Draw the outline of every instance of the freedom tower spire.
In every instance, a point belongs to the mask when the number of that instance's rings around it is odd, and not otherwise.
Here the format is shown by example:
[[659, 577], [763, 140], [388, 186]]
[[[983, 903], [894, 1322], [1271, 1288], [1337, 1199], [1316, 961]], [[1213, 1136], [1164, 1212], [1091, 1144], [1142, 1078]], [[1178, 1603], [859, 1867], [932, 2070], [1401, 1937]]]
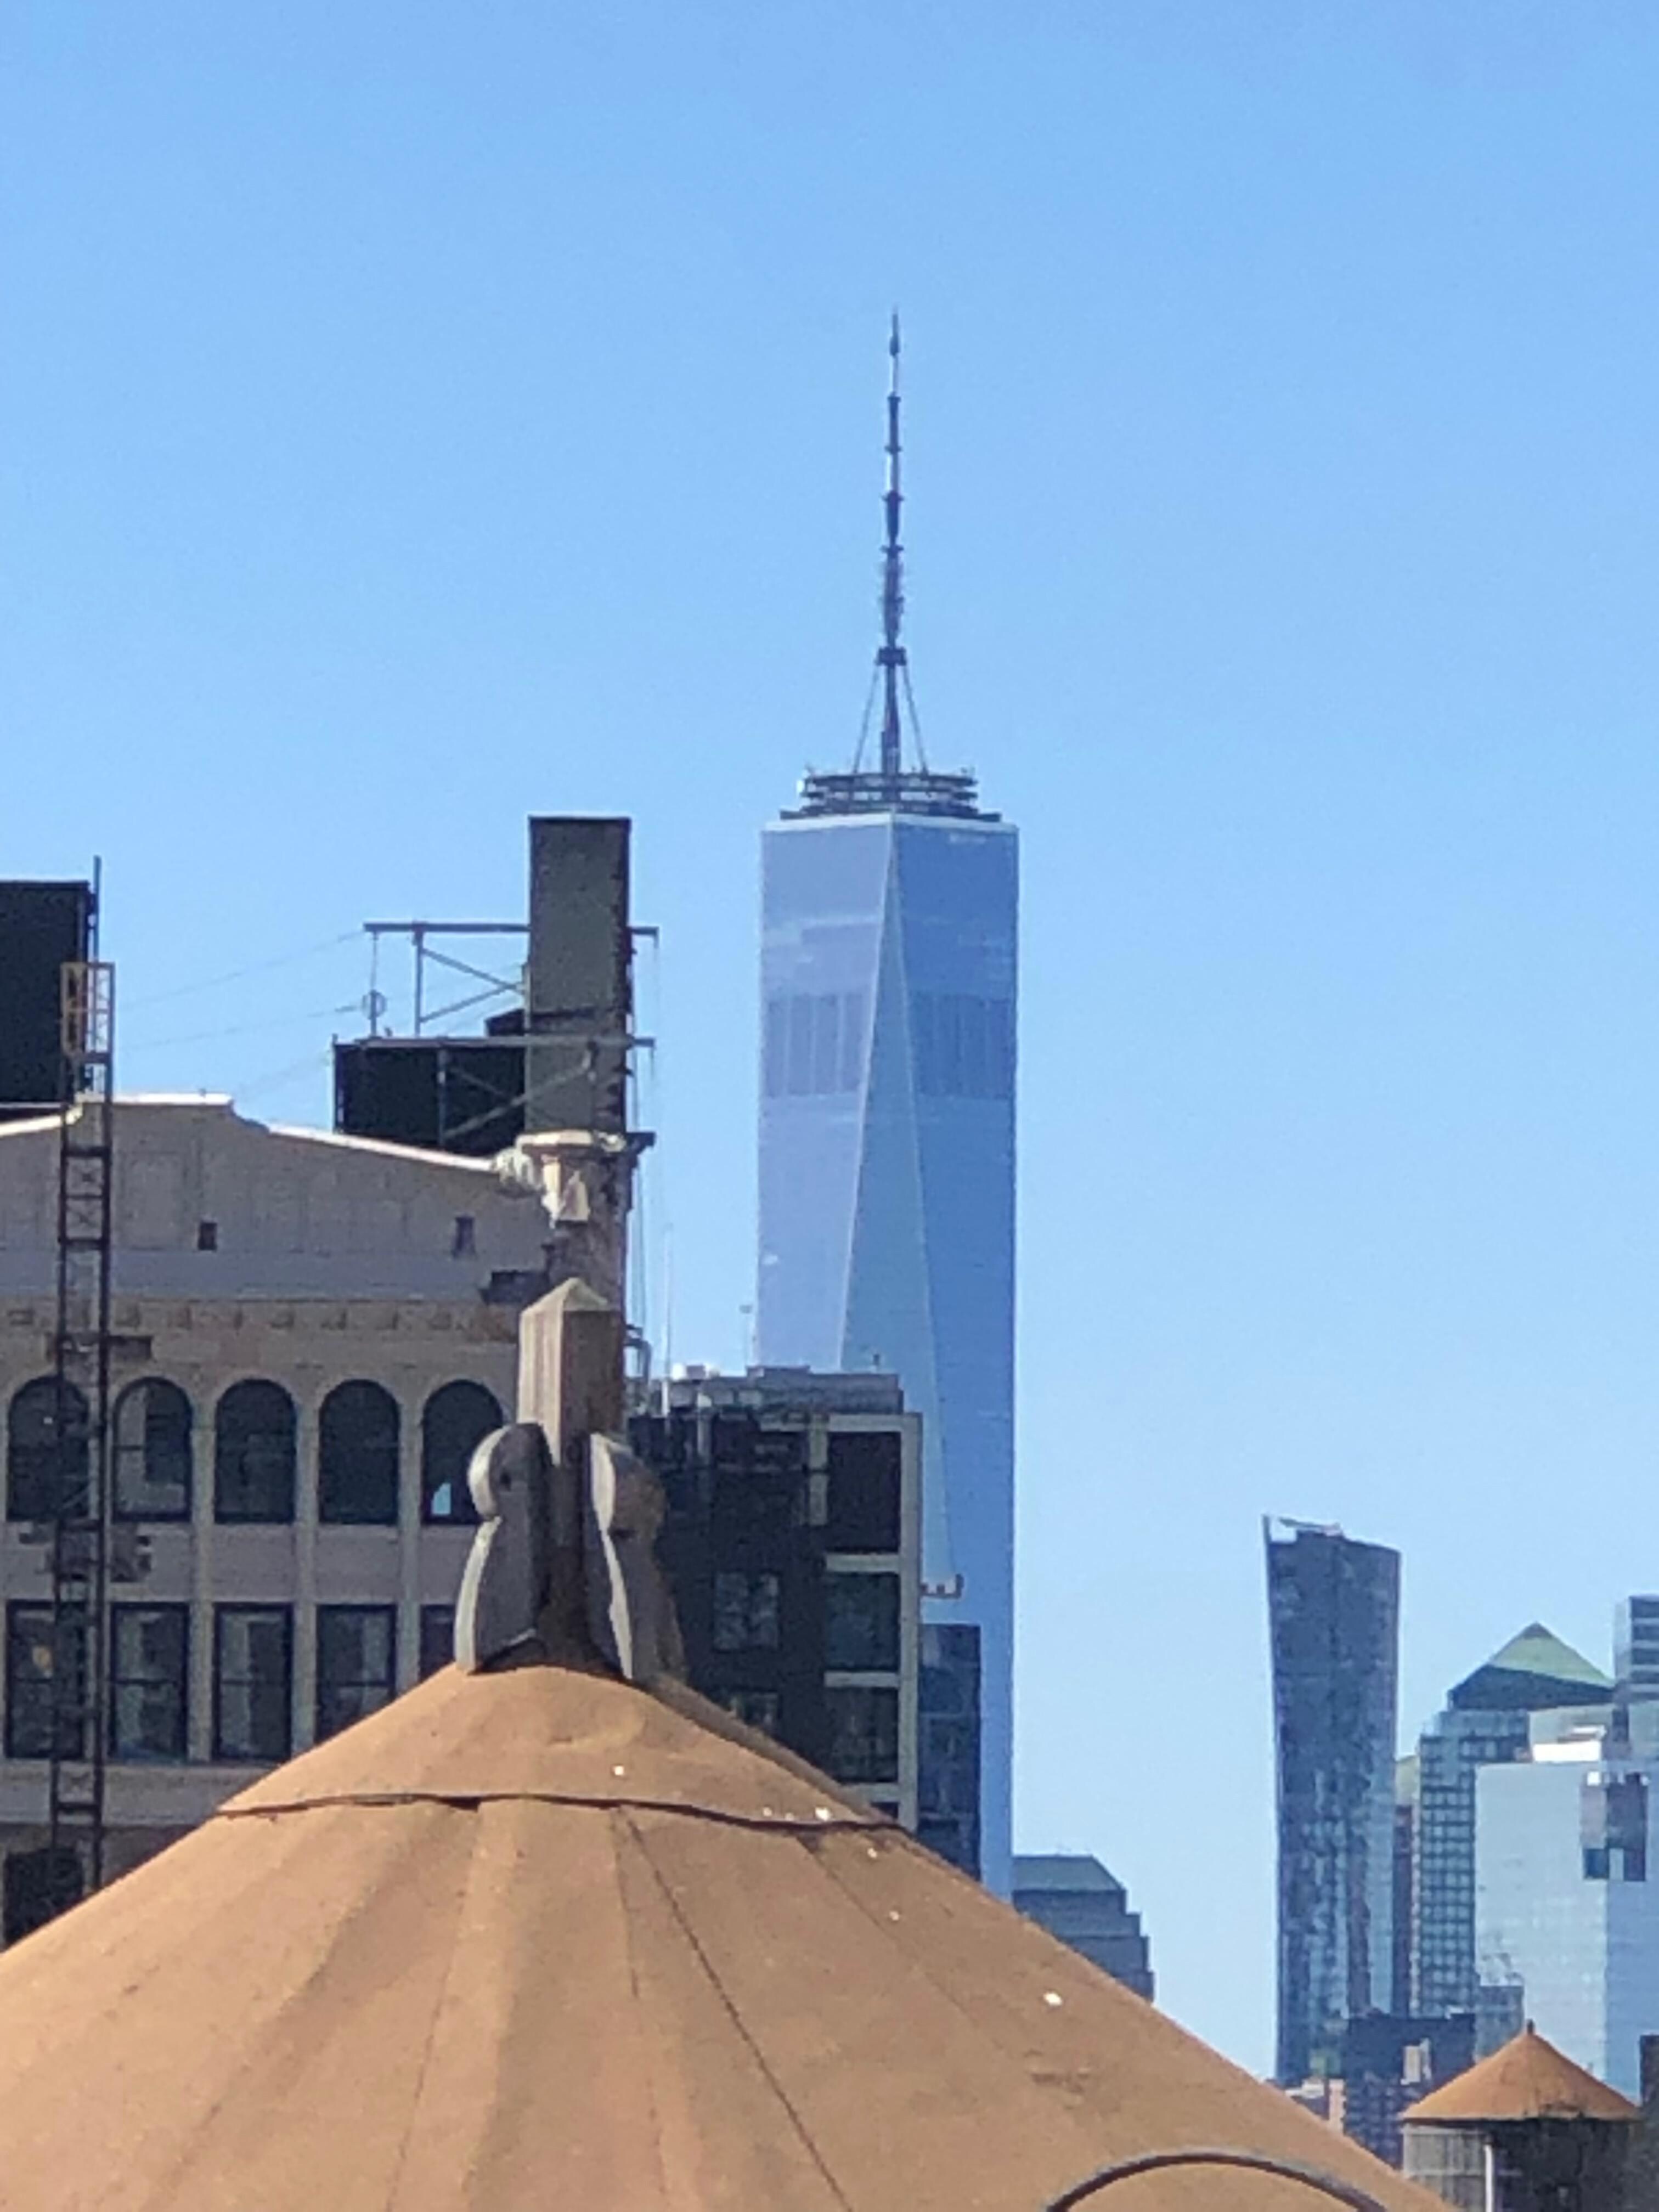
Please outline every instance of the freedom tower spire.
[[[890, 331], [879, 642], [852, 768], [805, 775], [797, 806], [764, 830], [757, 1351], [762, 1364], [897, 1376], [908, 1408], [921, 1414], [922, 1705], [918, 1726], [919, 1833], [930, 1846], [1006, 1894], [1011, 1875], [1015, 1107], [1018, 854], [1014, 827], [981, 808], [974, 775], [930, 769], [916, 728], [905, 641], [898, 323]], [[884, 1803], [908, 1719], [893, 1691], [830, 1681], [817, 1762]], [[831, 1607], [872, 1607], [882, 1593], [866, 1586], [830, 1589]], [[885, 1478], [872, 1462], [845, 1474], [877, 1495]]]
[[[929, 768], [910, 680], [908, 654], [902, 635], [906, 602], [902, 518], [903, 508], [900, 319], [896, 311], [890, 320], [888, 349], [890, 365], [885, 407], [885, 471], [879, 607], [881, 633], [851, 771], [808, 772], [800, 782], [801, 811], [805, 814], [863, 812], [901, 807], [908, 812], [977, 816], [977, 781], [969, 772], [935, 772]], [[878, 696], [881, 706], [877, 766], [864, 765]], [[915, 765], [906, 765], [905, 725], [908, 725]]]
[[909, 698], [908, 658], [901, 636], [904, 604], [902, 564], [900, 407], [900, 324], [896, 311], [891, 322], [889, 350], [890, 363], [887, 404], [886, 478], [884, 502], [885, 523], [881, 598], [883, 641], [876, 656], [884, 695], [880, 747], [883, 781], [896, 787], [903, 766], [899, 696], [902, 679], [915, 726], [914, 702]]

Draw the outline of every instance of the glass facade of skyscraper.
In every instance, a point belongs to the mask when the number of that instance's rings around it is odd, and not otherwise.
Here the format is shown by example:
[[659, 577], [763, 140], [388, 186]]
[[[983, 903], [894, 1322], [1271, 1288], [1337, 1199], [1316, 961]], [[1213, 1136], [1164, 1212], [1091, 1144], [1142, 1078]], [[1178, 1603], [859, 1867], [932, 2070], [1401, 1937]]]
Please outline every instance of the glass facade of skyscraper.
[[1350, 1540], [1337, 1529], [1270, 1522], [1266, 1532], [1277, 1757], [1278, 1856], [1278, 2077], [1293, 2086], [1322, 2066], [1338, 2067], [1346, 2023], [1388, 2007], [1391, 1993], [1399, 1557], [1393, 1550]]
[[[763, 841], [758, 1353], [764, 1364], [896, 1370], [923, 1425], [923, 1566], [931, 1638], [925, 1633], [921, 1834], [1005, 1892], [1010, 1870], [1012, 1628], [1014, 1212], [1018, 843], [1012, 827], [975, 811], [966, 779], [906, 778], [886, 805], [871, 803], [875, 778], [850, 778], [767, 830]], [[949, 784], [948, 804], [933, 811], [934, 787]], [[979, 1713], [965, 1711], [977, 1672]]]
[[1539, 1623], [1532, 1623], [1451, 1691], [1445, 1709], [1420, 1739], [1416, 1839], [1413, 1999], [1417, 2010], [1429, 2014], [1474, 2010], [1477, 2005], [1475, 1906], [1476, 1783], [1482, 1767], [1527, 1759], [1538, 1715], [1555, 1714], [1565, 1727], [1577, 1713], [1589, 1717], [1605, 1709], [1613, 1688], [1607, 1677]]
[[1477, 1915], [1479, 1967], [1483, 1984], [1515, 1990], [1518, 2004], [1544, 2037], [1570, 2057], [1634, 2100], [1641, 2095], [1641, 2040], [1659, 2021], [1659, 1869], [1650, 1880], [1650, 1807], [1659, 1773], [1653, 1758], [1616, 1748], [1609, 1737], [1576, 1745], [1537, 1746], [1528, 1760], [1483, 1768], [1477, 1778]]

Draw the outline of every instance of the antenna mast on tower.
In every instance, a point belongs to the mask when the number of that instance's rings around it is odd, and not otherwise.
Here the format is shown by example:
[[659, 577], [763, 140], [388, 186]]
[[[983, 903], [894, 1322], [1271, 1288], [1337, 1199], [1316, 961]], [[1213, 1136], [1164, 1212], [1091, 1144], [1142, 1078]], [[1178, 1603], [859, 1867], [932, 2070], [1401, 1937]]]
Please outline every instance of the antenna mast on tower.
[[[909, 678], [907, 650], [902, 640], [904, 610], [900, 367], [900, 319], [895, 311], [889, 329], [890, 380], [886, 402], [884, 521], [880, 598], [881, 639], [866, 696], [856, 749], [849, 771], [808, 771], [800, 782], [801, 816], [894, 811], [979, 818], [976, 781], [970, 771], [933, 771], [928, 763]], [[864, 766], [878, 690], [882, 704], [878, 767]], [[906, 767], [903, 732], [907, 720], [914, 740], [914, 766]]]
[[887, 476], [884, 501], [885, 525], [881, 600], [883, 641], [877, 657], [883, 688], [883, 716], [881, 732], [881, 772], [884, 781], [895, 783], [902, 771], [902, 751], [900, 697], [901, 672], [906, 669], [907, 653], [900, 641], [904, 605], [900, 522], [902, 504], [900, 415], [900, 324], [896, 311], [891, 322], [889, 349], [890, 365], [887, 410]]

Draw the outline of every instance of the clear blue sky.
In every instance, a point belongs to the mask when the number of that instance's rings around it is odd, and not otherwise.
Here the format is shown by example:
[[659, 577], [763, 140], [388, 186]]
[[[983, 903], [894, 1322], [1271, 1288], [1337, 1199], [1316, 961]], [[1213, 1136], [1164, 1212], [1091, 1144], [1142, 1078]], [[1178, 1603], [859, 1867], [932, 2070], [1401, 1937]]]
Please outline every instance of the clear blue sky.
[[970, 763], [1025, 833], [1019, 1826], [1024, 1844], [1094, 1849], [1130, 1882], [1171, 2009], [1255, 2067], [1271, 2055], [1271, 1768], [1258, 1515], [1338, 1519], [1406, 1553], [1405, 1727], [1413, 1733], [1447, 1684], [1534, 1615], [1603, 1657], [1613, 1598], [1659, 1583], [1659, 1054], [1655, 1044], [1659, 611], [1659, 20], [1649, 0], [1044, 0], [1023, 10], [946, 0], [11, 0], [0, 41], [0, 871], [70, 872], [103, 854], [128, 1087], [229, 1086], [260, 1115], [324, 1117], [325, 1042], [367, 983], [354, 927], [371, 913], [514, 911], [531, 810], [633, 813], [641, 917], [661, 923], [659, 1218], [674, 1222], [678, 1352], [737, 1360], [751, 1268], [756, 833], [804, 763], [847, 757], [872, 647], [884, 322], [896, 300], [908, 322], [915, 670], [934, 758]]

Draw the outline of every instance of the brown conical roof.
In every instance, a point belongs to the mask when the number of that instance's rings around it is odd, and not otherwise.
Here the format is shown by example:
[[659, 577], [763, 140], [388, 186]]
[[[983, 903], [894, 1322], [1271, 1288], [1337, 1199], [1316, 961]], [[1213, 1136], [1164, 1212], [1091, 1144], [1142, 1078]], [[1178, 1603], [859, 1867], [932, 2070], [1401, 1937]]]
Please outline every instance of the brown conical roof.
[[1404, 2124], [1441, 2124], [1521, 2122], [1541, 2118], [1578, 2118], [1626, 2123], [1640, 2118], [1638, 2107], [1577, 2063], [1540, 2035], [1528, 2021], [1523, 2031], [1495, 2053], [1435, 2091], [1402, 2115]]
[[[179, 1844], [0, 1957], [0, 2195], [9, 2212], [1031, 2212], [1106, 2161], [1158, 2148], [1220, 2144], [1311, 2163], [1367, 2190], [1390, 2212], [1432, 2212], [1433, 2200], [1241, 2071], [809, 1771], [702, 1719], [702, 1702], [679, 1692], [672, 1705], [606, 1675], [533, 1665], [471, 1677], [447, 1669], [376, 1717], [261, 1781]], [[1306, 2189], [1255, 2174], [1191, 2172], [1139, 2179], [1120, 2192], [1124, 2212], [1306, 2212]]]

